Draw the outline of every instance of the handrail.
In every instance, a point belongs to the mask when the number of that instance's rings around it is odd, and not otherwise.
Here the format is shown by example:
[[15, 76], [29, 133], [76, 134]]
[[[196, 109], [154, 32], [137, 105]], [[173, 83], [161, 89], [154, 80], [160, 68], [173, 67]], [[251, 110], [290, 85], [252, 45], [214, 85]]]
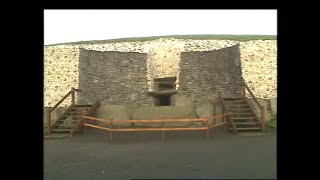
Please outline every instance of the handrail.
[[252, 91], [247, 85], [243, 79], [243, 84], [244, 86], [248, 91], [253, 98], [255, 102], [256, 102], [260, 109], [262, 108], [262, 105], [260, 104], [255, 96]]
[[99, 101], [95, 101], [97, 102], [84, 114], [86, 115], [83, 115], [81, 120], [81, 124], [83, 128], [84, 129], [82, 129], [84, 133], [86, 130], [86, 126], [83, 124], [87, 123], [84, 121], [86, 120], [85, 117], [87, 116], [91, 116], [95, 113], [97, 109], [100, 105], [100, 102]]
[[97, 102], [88, 110], [84, 116], [89, 116], [93, 114], [100, 105], [100, 102], [99, 101], [95, 101]]
[[[258, 106], [260, 110], [261, 116], [261, 122], [262, 130], [264, 133], [265, 127], [265, 111], [264, 106], [261, 105], [258, 101], [258, 100], [253, 93], [244, 80], [242, 78], [242, 83], [245, 88], [246, 89], [247, 89], [251, 96], [254, 100]], [[245, 97], [245, 92], [244, 94], [244, 99]]]
[[52, 111], [57, 108], [68, 96], [73, 92], [71, 91], [70, 91], [61, 99], [51, 108], [50, 107], [50, 112], [54, 112]]
[[[99, 101], [95, 101], [97, 102], [86, 112], [84, 116], [88, 115], [92, 115], [98, 107], [99, 107], [100, 103]], [[84, 120], [83, 115], [81, 119], [72, 130], [70, 133], [70, 136], [72, 136], [75, 131], [80, 127], [83, 127], [84, 123]], [[80, 89], [79, 93], [81, 91]]]
[[75, 92], [81, 92], [81, 90], [79, 89], [71, 88], [71, 90], [64, 96], [51, 108], [49, 108], [48, 117], [47, 116], [48, 120], [48, 134], [51, 134], [51, 113], [69, 96], [70, 94], [71, 96], [71, 105], [69, 107], [75, 104]]

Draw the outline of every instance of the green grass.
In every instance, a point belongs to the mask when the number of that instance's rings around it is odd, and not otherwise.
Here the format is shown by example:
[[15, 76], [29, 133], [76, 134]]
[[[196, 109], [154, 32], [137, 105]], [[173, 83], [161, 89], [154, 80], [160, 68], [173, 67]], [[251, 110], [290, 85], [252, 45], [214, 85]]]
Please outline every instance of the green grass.
[[270, 128], [277, 128], [277, 121], [276, 120], [272, 120], [267, 122], [266, 121], [266, 126]]
[[122, 42], [147, 41], [153, 40], [161, 38], [168, 38], [185, 39], [206, 40], [210, 39], [219, 40], [234, 40], [238, 41], [259, 40], [276, 40], [278, 36], [274, 35], [219, 35], [207, 34], [204, 34], [200, 35], [178, 35], [158, 36], [141, 37], [121, 38], [117, 39], [99, 40], [81, 41], [75, 42], [61, 43], [57, 44], [47, 45], [45, 46], [63, 45], [76, 44], [76, 45], [81, 44], [101, 44], [118, 42]]

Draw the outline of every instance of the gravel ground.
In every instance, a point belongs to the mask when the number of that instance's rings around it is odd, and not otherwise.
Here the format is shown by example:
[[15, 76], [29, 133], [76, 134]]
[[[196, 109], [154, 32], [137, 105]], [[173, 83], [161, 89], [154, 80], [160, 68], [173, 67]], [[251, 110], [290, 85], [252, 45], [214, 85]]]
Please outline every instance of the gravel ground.
[[238, 134], [227, 133], [220, 129], [216, 129], [213, 134], [213, 138], [209, 140], [205, 139], [205, 132], [169, 132], [166, 136], [166, 141], [160, 141], [160, 132], [146, 132], [114, 133], [114, 143], [108, 142], [108, 137], [105, 131], [90, 129], [84, 134], [76, 135], [70, 138], [62, 139], [44, 139], [44, 180], [51, 180], [56, 179], [62, 180], [66, 179], [71, 180], [86, 180], [109, 179], [114, 180], [146, 178], [152, 179], [167, 178], [175, 179], [190, 178], [194, 179], [209, 178], [219, 178], [256, 179], [261, 178], [265, 179], [276, 178], [276, 129], [269, 129], [267, 134], [262, 136], [242, 136]]

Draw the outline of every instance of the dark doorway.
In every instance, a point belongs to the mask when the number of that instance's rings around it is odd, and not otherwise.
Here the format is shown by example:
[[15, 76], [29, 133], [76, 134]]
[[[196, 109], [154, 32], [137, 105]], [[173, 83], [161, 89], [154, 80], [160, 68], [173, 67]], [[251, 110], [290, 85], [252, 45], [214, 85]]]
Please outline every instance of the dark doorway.
[[154, 91], [153, 95], [154, 99], [154, 106], [170, 106], [171, 104], [171, 95], [175, 93], [175, 88], [176, 77], [167, 77], [165, 78], [155, 78], [154, 81]]
[[171, 102], [170, 104], [170, 97], [172, 96], [168, 95], [161, 95], [157, 97], [159, 104], [158, 102], [158, 106], [170, 106]]

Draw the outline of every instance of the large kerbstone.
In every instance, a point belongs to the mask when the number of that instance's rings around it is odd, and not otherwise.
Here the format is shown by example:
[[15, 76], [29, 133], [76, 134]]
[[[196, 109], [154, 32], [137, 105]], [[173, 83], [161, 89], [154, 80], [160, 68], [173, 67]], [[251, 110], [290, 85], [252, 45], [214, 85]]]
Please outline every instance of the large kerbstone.
[[[213, 117], [213, 103], [211, 103], [207, 102], [209, 103], [205, 103], [198, 105], [197, 105], [196, 109], [196, 113], [199, 118], [206, 118]], [[215, 121], [214, 122], [211, 118], [211, 120], [209, 120], [209, 124], [213, 124]]]
[[[97, 109], [96, 113], [96, 117], [99, 118], [109, 120], [130, 120], [131, 114], [130, 108], [124, 105], [102, 105]], [[116, 123], [112, 124], [116, 127], [119, 126], [129, 126], [132, 124], [130, 123]], [[97, 121], [97, 125], [103, 126], [107, 126], [107, 124], [103, 122], [99, 121]]]
[[[189, 106], [157, 106], [155, 107], [139, 107], [134, 109], [132, 115], [132, 119], [137, 120], [146, 120], [165, 119], [180, 119], [193, 118], [197, 118], [196, 114], [195, 113], [195, 109]], [[194, 124], [191, 122], [169, 122], [164, 124], [165, 126], [176, 127], [188, 126]], [[154, 127], [160, 127], [162, 123], [135, 123], [135, 125], [141, 126]]]
[[192, 97], [185, 95], [184, 95], [175, 94], [171, 96], [171, 104], [174, 106], [189, 106], [194, 107], [194, 102]]
[[[216, 102], [218, 103], [215, 103], [215, 115], [219, 115], [223, 114], [222, 107], [221, 103], [220, 102]], [[216, 123], [218, 123], [223, 122], [223, 118], [221, 117], [220, 117], [216, 119]]]

